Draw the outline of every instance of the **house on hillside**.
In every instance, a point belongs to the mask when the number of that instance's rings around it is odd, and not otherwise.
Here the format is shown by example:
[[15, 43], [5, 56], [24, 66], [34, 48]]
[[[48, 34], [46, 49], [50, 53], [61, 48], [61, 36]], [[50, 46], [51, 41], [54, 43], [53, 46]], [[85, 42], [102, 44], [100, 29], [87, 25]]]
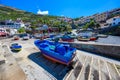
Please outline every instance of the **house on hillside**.
[[22, 27], [26, 28], [24, 23], [21, 21], [15, 20], [17, 21], [8, 20], [4, 20], [6, 21], [0, 21], [0, 28], [15, 29], [18, 29]]
[[118, 17], [114, 17], [107, 20], [106, 23], [110, 26], [115, 26], [120, 25], [120, 16], [116, 16]]
[[15, 21], [10, 20], [0, 21], [0, 28], [1, 28], [7, 31], [8, 34], [9, 32], [9, 35], [13, 35], [16, 34], [18, 29], [22, 27], [26, 28], [25, 24], [24, 23], [21, 19], [18, 19]]
[[8, 35], [8, 33], [5, 29], [1, 28], [0, 29], [0, 37], [4, 37]]

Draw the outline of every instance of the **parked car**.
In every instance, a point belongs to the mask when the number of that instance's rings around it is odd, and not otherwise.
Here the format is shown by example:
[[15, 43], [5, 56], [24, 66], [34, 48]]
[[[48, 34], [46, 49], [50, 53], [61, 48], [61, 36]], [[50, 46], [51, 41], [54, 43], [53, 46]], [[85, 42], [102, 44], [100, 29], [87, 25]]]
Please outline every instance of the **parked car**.
[[18, 36], [14, 36], [14, 40], [19, 40], [19, 37]]
[[29, 36], [25, 36], [24, 35], [23, 40], [28, 40], [29, 38]]
[[33, 36], [37, 39], [39, 39], [45, 35], [41, 34], [36, 34]]

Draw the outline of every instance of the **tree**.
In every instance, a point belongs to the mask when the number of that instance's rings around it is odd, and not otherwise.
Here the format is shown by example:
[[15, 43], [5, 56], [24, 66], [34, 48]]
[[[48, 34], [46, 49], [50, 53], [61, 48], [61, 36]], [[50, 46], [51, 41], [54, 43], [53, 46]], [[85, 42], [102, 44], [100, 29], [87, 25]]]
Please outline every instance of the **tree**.
[[18, 29], [19, 34], [20, 33], [24, 33], [25, 31], [26, 30], [22, 27]]
[[81, 18], [76, 18], [73, 20], [77, 21]]
[[37, 29], [36, 28], [36, 26], [31, 26], [30, 28], [33, 30]]
[[100, 24], [98, 23], [96, 23], [96, 27], [97, 29], [100, 28]]
[[36, 26], [32, 26], [29, 28], [31, 28], [33, 35], [35, 32]]
[[53, 23], [53, 27], [58, 27], [62, 24], [58, 21], [54, 21]]
[[95, 21], [93, 20], [91, 20], [89, 24], [89, 28], [95, 28]]
[[69, 24], [65, 27], [67, 27], [67, 30], [65, 31], [71, 32], [72, 30], [72, 28]]
[[83, 28], [85, 30], [87, 30], [89, 27], [89, 23], [88, 23], [84, 25]]
[[87, 29], [90, 28], [94, 29], [96, 26], [97, 25], [99, 27], [101, 25], [97, 24], [96, 23], [92, 18], [90, 22], [85, 24], [83, 27], [83, 29]]

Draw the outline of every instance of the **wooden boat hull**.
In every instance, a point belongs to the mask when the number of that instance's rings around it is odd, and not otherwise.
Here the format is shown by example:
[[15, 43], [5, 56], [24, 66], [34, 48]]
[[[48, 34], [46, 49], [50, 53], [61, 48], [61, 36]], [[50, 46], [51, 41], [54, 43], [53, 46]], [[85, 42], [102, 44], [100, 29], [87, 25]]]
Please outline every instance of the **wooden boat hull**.
[[19, 51], [22, 49], [20, 48], [16, 49], [12, 49], [12, 50]]
[[74, 39], [62, 39], [62, 41], [70, 42], [74, 42]]
[[19, 40], [19, 38], [14, 38], [14, 40]]
[[94, 41], [98, 39], [98, 37], [92, 37], [91, 36], [90, 41]]
[[77, 38], [77, 40], [82, 41], [89, 41], [91, 39], [89, 38]]
[[70, 61], [66, 63], [62, 61], [56, 59], [47, 55], [44, 53], [42, 53], [43, 56], [48, 59], [54, 62], [57, 62], [65, 65], [69, 65], [72, 61], [74, 58], [76, 53], [75, 53]]

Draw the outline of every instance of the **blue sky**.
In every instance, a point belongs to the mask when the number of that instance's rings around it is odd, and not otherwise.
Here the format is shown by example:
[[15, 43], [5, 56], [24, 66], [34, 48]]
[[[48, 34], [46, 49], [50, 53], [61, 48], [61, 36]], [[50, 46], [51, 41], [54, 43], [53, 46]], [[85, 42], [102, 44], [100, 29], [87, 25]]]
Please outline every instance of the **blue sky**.
[[49, 11], [49, 14], [52, 15], [58, 15], [58, 16], [62, 15], [74, 18], [76, 17], [85, 16], [93, 15], [93, 14], [102, 12], [116, 8], [120, 8], [120, 0], [0, 0], [0, 4], [2, 4], [13, 7], [24, 10], [31, 12], [37, 13], [38, 9], [40, 9], [42, 11]]

